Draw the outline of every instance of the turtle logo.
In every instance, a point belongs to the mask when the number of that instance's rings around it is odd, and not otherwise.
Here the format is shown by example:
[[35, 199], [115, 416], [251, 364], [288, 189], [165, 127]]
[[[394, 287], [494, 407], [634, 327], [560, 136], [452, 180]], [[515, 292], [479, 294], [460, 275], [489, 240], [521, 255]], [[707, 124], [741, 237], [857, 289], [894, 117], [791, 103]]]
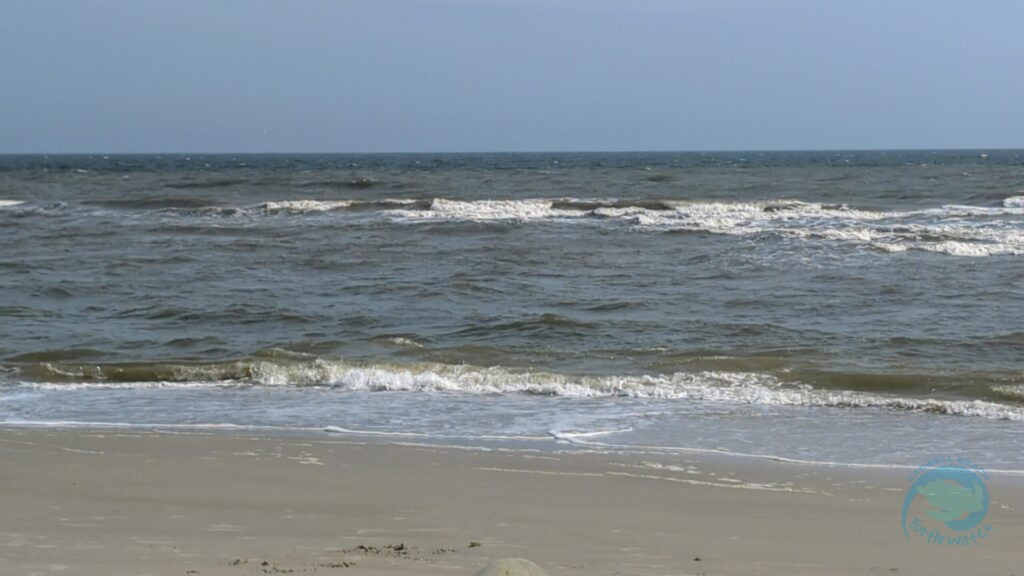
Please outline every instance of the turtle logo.
[[[909, 542], [912, 533], [920, 535], [930, 543], [945, 544], [977, 545], [978, 538], [985, 538], [992, 529], [991, 525], [980, 526], [989, 509], [989, 493], [983, 478], [988, 478], [984, 471], [975, 467], [964, 458], [952, 459], [941, 459], [941, 466], [925, 465], [915, 471], [910, 478], [913, 482], [907, 491], [902, 510], [903, 532]], [[913, 505], [919, 509], [923, 505], [924, 518], [910, 513]]]

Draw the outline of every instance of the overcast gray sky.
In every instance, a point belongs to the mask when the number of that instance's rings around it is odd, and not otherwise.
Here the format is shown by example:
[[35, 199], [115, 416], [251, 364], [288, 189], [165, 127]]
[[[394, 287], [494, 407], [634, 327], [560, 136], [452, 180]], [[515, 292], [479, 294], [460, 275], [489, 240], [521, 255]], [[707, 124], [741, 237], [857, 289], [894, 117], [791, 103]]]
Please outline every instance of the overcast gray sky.
[[395, 0], [164, 0], [6, 0], [0, 3], [0, 152], [286, 152], [807, 149], [830, 148], [969, 148], [1024, 147], [1024, 4], [1017, 0]]

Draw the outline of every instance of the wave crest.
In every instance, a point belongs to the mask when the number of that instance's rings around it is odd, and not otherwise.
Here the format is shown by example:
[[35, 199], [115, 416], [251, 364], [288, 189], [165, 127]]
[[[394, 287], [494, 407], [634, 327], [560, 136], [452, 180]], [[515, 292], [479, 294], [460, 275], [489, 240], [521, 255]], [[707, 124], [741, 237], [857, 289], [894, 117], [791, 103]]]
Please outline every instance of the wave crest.
[[854, 209], [841, 205], [829, 205], [791, 200], [738, 202], [667, 200], [586, 200], [566, 199], [492, 200], [464, 201], [436, 199], [426, 208], [395, 211], [389, 216], [407, 221], [469, 221], [480, 222], [503, 221], [529, 222], [542, 221], [612, 221], [650, 231], [688, 231], [739, 236], [769, 234], [864, 247], [883, 252], [896, 253], [912, 249], [962, 256], [1023, 255], [1024, 248], [1024, 204], [1019, 206], [1009, 201], [1001, 208], [950, 205], [935, 209], [908, 211], [882, 211]]
[[42, 363], [19, 368], [20, 376], [36, 380], [35, 388], [62, 389], [84, 387], [239, 386], [325, 386], [351, 391], [386, 392], [390, 391], [483, 394], [526, 394], [583, 398], [631, 397], [761, 405], [848, 408], [872, 408], [1024, 421], [1024, 407], [979, 400], [943, 400], [928, 398], [912, 398], [856, 391], [820, 389], [807, 384], [782, 381], [770, 374], [755, 372], [703, 371], [655, 375], [578, 376], [541, 372], [515, 371], [504, 368], [430, 363], [364, 365], [321, 359], [254, 358], [228, 362], [201, 364], [182, 363], [85, 365]]
[[[173, 213], [188, 217], [241, 217], [323, 215], [407, 224], [456, 222], [495, 223], [551, 223], [599, 226], [618, 226], [653, 232], [698, 232], [743, 237], [771, 235], [833, 245], [842, 245], [885, 253], [898, 253], [914, 250], [961, 256], [1024, 255], [1024, 195], [1005, 198], [1001, 207], [951, 205], [919, 210], [871, 210], [788, 199], [739, 202], [667, 199], [559, 198], [457, 200], [444, 198], [304, 199], [268, 201], [248, 207], [196, 206], [175, 199], [160, 201], [163, 213]], [[0, 208], [17, 206], [21, 201], [0, 201]], [[146, 201], [133, 200], [128, 204], [149, 206]]]
[[352, 200], [320, 201], [322, 200], [295, 200], [289, 201], [266, 202], [259, 207], [268, 213], [277, 213], [281, 212], [296, 213], [308, 213], [323, 212], [342, 209], [352, 206]]

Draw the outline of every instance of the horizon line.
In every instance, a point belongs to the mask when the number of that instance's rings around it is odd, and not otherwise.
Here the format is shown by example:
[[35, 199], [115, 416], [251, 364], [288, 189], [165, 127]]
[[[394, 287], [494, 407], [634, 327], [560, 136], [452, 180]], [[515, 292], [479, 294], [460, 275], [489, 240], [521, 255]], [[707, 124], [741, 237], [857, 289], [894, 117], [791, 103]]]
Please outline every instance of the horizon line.
[[559, 154], [697, 154], [748, 153], [816, 153], [899, 152], [1003, 152], [1024, 151], [1023, 147], [920, 148], [915, 147], [875, 148], [777, 148], [755, 149], [665, 149], [633, 150], [503, 150], [451, 151], [139, 151], [131, 152], [105, 151], [83, 152], [12, 152], [0, 151], [0, 156], [143, 156], [174, 155], [232, 156], [243, 155], [440, 155]]

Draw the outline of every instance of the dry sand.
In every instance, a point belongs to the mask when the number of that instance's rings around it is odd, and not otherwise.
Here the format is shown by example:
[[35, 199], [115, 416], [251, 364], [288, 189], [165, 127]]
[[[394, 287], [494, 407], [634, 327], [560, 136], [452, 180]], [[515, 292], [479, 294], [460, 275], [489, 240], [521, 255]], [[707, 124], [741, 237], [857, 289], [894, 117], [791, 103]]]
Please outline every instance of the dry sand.
[[359, 574], [472, 574], [493, 558], [526, 556], [551, 574], [665, 575], [672, 574], [1022, 574], [1024, 490], [1019, 479], [997, 477], [988, 483], [993, 500], [987, 520], [995, 529], [979, 547], [938, 546], [904, 540], [900, 517], [907, 472], [814, 466], [705, 456], [491, 451], [368, 443], [342, 439], [115, 431], [0, 429], [0, 575], [239, 575], [273, 573]]

